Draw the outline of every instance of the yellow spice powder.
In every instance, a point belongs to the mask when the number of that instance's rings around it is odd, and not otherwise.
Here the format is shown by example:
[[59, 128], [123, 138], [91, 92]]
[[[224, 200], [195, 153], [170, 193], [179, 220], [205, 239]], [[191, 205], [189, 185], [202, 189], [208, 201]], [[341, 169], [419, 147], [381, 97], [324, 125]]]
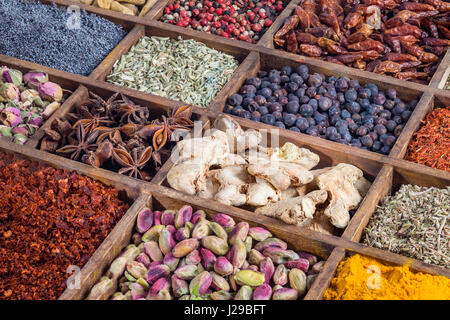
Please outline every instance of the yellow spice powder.
[[335, 278], [332, 280], [330, 288], [325, 292], [324, 299], [329, 300], [450, 300], [450, 279], [443, 276], [436, 276], [419, 272], [415, 273], [410, 270], [408, 265], [400, 266], [387, 266], [374, 259], [356, 254], [343, 261], [339, 264]]

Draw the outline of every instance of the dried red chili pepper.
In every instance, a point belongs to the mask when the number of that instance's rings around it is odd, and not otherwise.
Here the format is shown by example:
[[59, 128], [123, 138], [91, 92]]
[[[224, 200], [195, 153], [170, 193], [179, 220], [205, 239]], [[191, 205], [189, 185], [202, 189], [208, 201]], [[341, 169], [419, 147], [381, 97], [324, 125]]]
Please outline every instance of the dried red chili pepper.
[[405, 159], [414, 162], [445, 171], [450, 172], [450, 105], [445, 108], [437, 108], [430, 112], [426, 117], [421, 127], [414, 135], [408, 147]]
[[42, 165], [37, 162], [19, 159], [11, 155], [0, 153], [0, 234], [0, 299], [57, 299], [66, 287], [66, 281], [69, 276], [66, 269], [71, 265], [82, 267], [129, 208], [128, 204], [119, 199], [118, 190], [105, 186], [101, 183], [74, 173]]

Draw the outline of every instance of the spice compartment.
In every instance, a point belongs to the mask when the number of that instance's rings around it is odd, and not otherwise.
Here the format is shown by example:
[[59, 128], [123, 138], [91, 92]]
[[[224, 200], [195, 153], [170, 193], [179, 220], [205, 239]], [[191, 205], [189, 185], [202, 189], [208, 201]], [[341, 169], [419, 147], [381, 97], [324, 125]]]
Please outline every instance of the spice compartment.
[[[305, 54], [297, 53], [292, 53], [288, 52], [285, 48], [282, 48], [276, 45], [274, 38], [275, 34], [284, 26], [284, 19], [277, 27], [276, 29], [273, 29], [273, 32], [270, 38], [268, 36], [264, 45], [264, 46], [271, 49], [276, 50], [278, 55], [288, 54], [293, 55], [300, 59], [306, 59], [308, 60], [310, 59], [318, 61], [314, 57], [310, 57]], [[441, 72], [437, 73], [437, 69], [448, 65], [448, 56], [449, 48], [447, 48], [441, 56], [441, 58], [436, 67], [435, 72], [431, 79], [425, 85], [432, 87], [437, 87], [436, 83], [440, 83], [439, 82], [442, 76]], [[339, 69], [342, 67], [350, 69], [356, 71], [362, 71], [354, 67], [348, 67], [343, 65], [339, 63], [331, 63], [330, 68], [335, 68]], [[295, 6], [291, 8], [290, 12], [286, 12], [285, 19], [291, 16], [295, 16]], [[311, 7], [311, 6], [315, 8], [317, 5], [313, 3], [315, 1], [312, 1], [305, 3], [302, 2], [301, 5], [305, 7]], [[402, 81], [403, 82], [411, 83], [417, 84], [413, 82], [406, 80], [402, 80], [398, 79], [393, 76], [385, 75], [381, 75], [384, 77]], [[316, 40], [320, 37], [325, 37], [329, 39], [333, 39], [332, 35], [334, 31], [332, 31], [329, 36], [327, 35], [317, 35]], [[374, 14], [368, 20], [372, 17], [372, 21], [361, 24], [364, 26], [366, 24], [370, 25], [374, 23], [375, 17], [375, 13], [370, 12]], [[367, 73], [368, 76], [373, 75], [379, 76], [380, 74], [364, 70], [361, 72]], [[308, 43], [312, 43], [310, 39], [300, 42], [298, 40], [298, 46], [301, 43], [307, 44]], [[391, 18], [395, 15], [391, 12], [395, 11], [391, 9], [387, 18]], [[351, 28], [353, 34], [357, 33], [357, 27]], [[331, 54], [327, 52], [324, 48], [325, 55], [320, 56], [322, 57], [326, 57]], [[446, 38], [441, 34], [439, 34], [440, 38], [446, 40]], [[369, 13], [366, 12], [362, 17], [368, 17]], [[333, 41], [334, 44], [341, 45], [338, 40], [337, 42]], [[354, 51], [370, 51], [363, 49], [356, 50]], [[337, 60], [335, 57], [339, 54], [335, 55], [331, 55], [331, 57]], [[324, 63], [328, 63], [328, 61], [318, 60]], [[306, 33], [310, 34], [313, 32], [300, 31]], [[368, 65], [370, 61], [374, 61], [368, 59], [367, 63]], [[350, 18], [356, 21], [354, 16]], [[428, 38], [432, 38], [434, 36], [429, 35]], [[367, 39], [366, 38], [365, 36], [359, 39], [363, 39]], [[362, 33], [366, 32], [363, 27], [363, 29]], [[379, 38], [374, 37], [375, 40], [382, 37], [377, 37]], [[303, 14], [307, 14], [304, 9]], [[350, 13], [344, 17], [350, 16]], [[405, 21], [403, 23], [407, 24], [409, 23]], [[301, 30], [296, 28], [293, 30]], [[410, 30], [408, 34], [412, 34]], [[355, 6], [359, 6], [356, 3]], [[345, 11], [347, 13], [347, 7]], [[310, 29], [314, 29], [312, 26]], [[334, 36], [338, 36], [335, 33]], [[342, 25], [340, 22], [341, 27], [342, 29]], [[370, 35], [369, 37], [366, 37], [370, 39]], [[404, 70], [409, 70], [408, 68]], [[317, 45], [317, 42], [314, 44]], [[398, 13], [398, 9], [396, 13]], [[342, 32], [342, 30], [339, 31]], [[426, 2], [421, 2], [424, 3]], [[378, 13], [379, 15], [379, 10]], [[312, 19], [314, 18], [309, 18]], [[324, 21], [319, 21], [322, 22]], [[338, 49], [333, 49], [336, 50]], [[380, 49], [375, 49], [378, 50]], [[395, 51], [390, 51], [393, 52]], [[386, 59], [389, 60], [391, 59]]]
[[123, 20], [139, 21], [142, 19], [148, 19], [147, 15], [154, 5], [158, 0], [145, 1], [147, 2], [143, 5], [140, 5], [138, 8], [140, 11], [138, 15], [128, 14], [117, 10], [123, 10], [122, 6], [114, 9], [116, 10], [103, 8], [93, 4], [95, 3], [87, 4], [80, 1], [82, 0], [55, 0], [54, 2], [69, 6], [77, 6], [82, 9], [95, 13], [110, 14], [114, 16]]
[[429, 86], [444, 90], [443, 92], [449, 91], [447, 90], [449, 89], [445, 90], [445, 86], [450, 75], [450, 49], [449, 49], [443, 58], [430, 83]]
[[[123, 39], [119, 42], [117, 46], [111, 50], [105, 58], [96, 67], [88, 76], [94, 79], [105, 68], [104, 65], [108, 65], [111, 56], [115, 55], [117, 51], [122, 45], [128, 41], [127, 39], [131, 36], [130, 32], [136, 24], [140, 19], [135, 19], [136, 21], [125, 20], [121, 19], [121, 15], [117, 16], [117, 14], [95, 10], [89, 9], [87, 13], [94, 14], [108, 20], [118, 25], [122, 26], [126, 33]], [[0, 55], [0, 58], [9, 60], [12, 62], [27, 62], [31, 63], [35, 66], [34, 69], [42, 70], [43, 69], [52, 70], [56, 73], [59, 73], [66, 77], [70, 78], [75, 77], [86, 77], [75, 73], [72, 73], [49, 67], [32, 62], [14, 58], [9, 56]], [[39, 2], [45, 5], [55, 5], [58, 7], [67, 8], [68, 12], [70, 12], [69, 7], [73, 4], [71, 1], [63, 0], [32, 0], [38, 2]]]
[[[337, 76], [357, 80], [362, 84], [372, 83], [377, 85], [380, 90], [393, 89], [397, 90], [397, 96], [407, 102], [413, 100], [419, 101], [418, 102], [400, 135], [396, 140], [395, 144], [391, 147], [390, 154], [391, 157], [397, 157], [398, 149], [404, 148], [405, 140], [409, 138], [411, 134], [410, 130], [411, 122], [418, 121], [413, 119], [422, 118], [424, 105], [427, 100], [422, 96], [423, 92], [422, 88], [415, 87], [404, 81], [387, 81], [373, 77], [367, 76], [367, 72], [360, 74], [355, 73], [350, 68], [346, 68], [347, 70], [340, 72], [334, 68], [330, 69], [320, 61], [305, 61], [296, 59], [294, 55], [286, 56], [276, 54], [272, 51], [265, 52], [252, 52], [247, 59], [249, 67], [242, 78], [227, 89], [224, 96], [219, 96], [213, 102], [211, 108], [217, 112], [222, 112], [226, 105], [227, 98], [233, 94], [238, 92], [245, 80], [256, 75], [260, 70], [267, 71], [274, 69], [280, 70], [285, 65], [295, 68], [301, 64], [308, 66], [311, 75], [316, 72], [324, 74], [326, 76]], [[348, 150], [349, 152], [367, 156], [380, 154], [371, 151], [345, 145], [325, 139], [317, 137], [310, 136], [304, 133], [292, 132], [286, 129], [280, 129], [286, 134], [294, 134], [302, 139], [311, 143], [318, 143], [331, 146], [336, 149]], [[240, 117], [232, 116], [239, 121], [251, 122], [255, 128], [265, 129], [276, 128], [265, 123], [247, 120]]]
[[[330, 245], [319, 241], [311, 241], [295, 235], [280, 229], [275, 225], [267, 224], [249, 219], [244, 215], [227, 212], [222, 211], [220, 207], [216, 206], [210, 206], [199, 199], [183, 196], [179, 197], [174, 193], [169, 190], [164, 190], [164, 188], [158, 187], [151, 193], [144, 192], [141, 197], [139, 203], [140, 208], [146, 207], [152, 210], [168, 210], [172, 209], [178, 211], [182, 206], [187, 205], [191, 206], [194, 212], [198, 210], [203, 210], [206, 215], [206, 219], [211, 218], [218, 214], [226, 214], [235, 220], [236, 223], [241, 222], [247, 222], [252, 227], [261, 227], [265, 228], [271, 232], [273, 236], [285, 241], [288, 245], [288, 249], [307, 252], [311, 253], [325, 260], [327, 259], [334, 248], [334, 245]], [[131, 239], [131, 235], [135, 229], [138, 209], [132, 219], [127, 220], [126, 224], [122, 230], [124, 236], [117, 240], [114, 247], [114, 251], [108, 253], [104, 259], [97, 261], [97, 273], [90, 276], [89, 283], [95, 283], [104, 275], [111, 262], [129, 243], [133, 243]], [[93, 285], [88, 285], [86, 280], [86, 285], [80, 288], [74, 295], [77, 299], [86, 297]]]
[[450, 278], [450, 271], [446, 269], [424, 263], [416, 260], [412, 260], [403, 256], [355, 243], [343, 243], [341, 247], [335, 248], [325, 263], [322, 273], [318, 277], [308, 293], [305, 297], [305, 300], [322, 300], [326, 291], [329, 287], [335, 275], [339, 264], [346, 258], [357, 254], [377, 260], [383, 264], [390, 266], [398, 266], [409, 265], [411, 271], [416, 272], [422, 272], [428, 274]]
[[[78, 107], [84, 105], [89, 98], [94, 98], [88, 94], [93, 93], [106, 101], [116, 93], [116, 92], [100, 86], [95, 86], [88, 84], [86, 84], [79, 87], [69, 103], [66, 104], [65, 108], [60, 111], [53, 120], [58, 119], [63, 121], [71, 119], [70, 114], [74, 112]], [[129, 95], [125, 95], [134, 103], [140, 106], [147, 107], [149, 112], [148, 119], [160, 119], [164, 116], [167, 116], [173, 109], [163, 105], [154, 104], [136, 97]], [[170, 162], [169, 158], [171, 149], [174, 147], [175, 143], [168, 140], [168, 148], [162, 148], [164, 149], [161, 155], [161, 163], [158, 171], [149, 172], [152, 176], [152, 180], [157, 184], [167, 165], [165, 161]], [[80, 160], [74, 161], [52, 152], [55, 156], [60, 157], [70, 162], [75, 162], [79, 165], [94, 170], [98, 169], [101, 172], [106, 173], [120, 177], [127, 177], [124, 175], [120, 174], [107, 165], [104, 167], [98, 168], [84, 163]], [[42, 131], [39, 137], [36, 137], [35, 146], [39, 150], [43, 143], [45, 136], [45, 130], [52, 129], [52, 122], [48, 122], [42, 127]], [[192, 121], [197, 121], [203, 116], [194, 109], [191, 118]], [[139, 184], [144, 180], [130, 178], [135, 186]], [[119, 94], [116, 99], [122, 99]], [[123, 132], [121, 136], [126, 136]], [[150, 120], [145, 123], [149, 124]], [[147, 172], [147, 168], [143, 171]], [[46, 150], [44, 148], [40, 150]], [[49, 151], [45, 153], [51, 153]], [[62, 147], [63, 145], [58, 146]]]
[[[207, 32], [194, 30], [186, 27], [176, 26], [172, 24], [166, 23], [160, 20], [164, 14], [164, 10], [167, 6], [175, 3], [175, 0], [160, 0], [150, 11], [148, 15], [151, 19], [159, 22], [167, 26], [172, 26], [179, 30], [181, 29], [188, 32], [194, 32], [194, 33], [207, 35], [216, 40], [219, 41], [224, 39], [235, 43], [238, 42], [236, 45], [246, 45], [250, 44], [246, 41], [235, 39], [228, 39], [218, 35]], [[287, 12], [290, 12], [300, 0], [286, 0], [284, 9], [278, 14], [272, 23], [267, 29], [260, 37], [260, 38], [256, 43], [256, 45], [263, 45], [268, 42], [272, 38], [272, 34], [276, 31], [276, 26], [281, 24], [287, 15]]]
[[[368, 192], [361, 202], [359, 208], [355, 210], [353, 216], [365, 215], [364, 207], [368, 197], [379, 192], [380, 178], [378, 178], [382, 169], [383, 164], [381, 155], [377, 155], [373, 157], [367, 157], [354, 153], [350, 153], [342, 149], [331, 148], [325, 145], [313, 144], [298, 138], [298, 136], [292, 133], [286, 134], [274, 128], [267, 130], [255, 127], [251, 121], [245, 121], [240, 119], [236, 119], [241, 126], [243, 130], [252, 129], [260, 130], [263, 135], [263, 140], [260, 144], [264, 147], [274, 145], [282, 146], [288, 142], [292, 143], [300, 147], [308, 149], [316, 154], [320, 157], [320, 161], [314, 169], [320, 169], [326, 167], [334, 166], [340, 163], [347, 163], [355, 166], [362, 170], [365, 178], [369, 180], [372, 184]], [[253, 220], [262, 219], [268, 221], [272, 224], [281, 224], [285, 229], [298, 234], [313, 234], [319, 238], [326, 235], [304, 227], [298, 227], [287, 224], [275, 218], [264, 216], [254, 212], [255, 207], [246, 205], [239, 207], [226, 205], [214, 200], [200, 199], [208, 203], [214, 203], [230, 212], [240, 212]], [[185, 193], [176, 191], [171, 188], [167, 180], [167, 173], [174, 165], [172, 161], [167, 166], [162, 179], [162, 186], [170, 189], [180, 195]], [[205, 120], [208, 119], [209, 125], [205, 128], [212, 128], [215, 118], [215, 114], [210, 112], [204, 112]]]
[[[3, 141], [0, 141], [0, 151], [6, 154], [10, 154], [20, 158], [40, 163], [58, 169], [62, 169], [71, 172], [75, 172], [82, 176], [91, 178], [107, 186], [115, 188], [119, 191], [119, 199], [129, 204], [130, 208], [116, 224], [116, 228], [112, 229], [111, 231], [101, 244], [97, 247], [95, 251], [81, 269], [77, 279], [82, 281], [78, 283], [83, 286], [86, 280], [91, 274], [95, 274], [97, 261], [103, 258], [105, 252], [109, 252], [110, 243], [121, 236], [121, 230], [124, 223], [132, 213], [137, 204], [133, 205], [134, 200], [138, 199], [139, 195], [139, 188], [125, 178], [120, 179], [96, 172], [96, 171], [84, 168], [66, 161], [56, 156], [45, 154], [40, 151], [34, 150], [27, 147], [18, 145]], [[59, 298], [65, 299], [71, 295], [66, 292], [71, 291], [66, 289]], [[72, 274], [68, 273], [68, 277]]]
[[[233, 57], [239, 64], [232, 74], [228, 81], [224, 83], [221, 89], [217, 91], [216, 96], [220, 96], [221, 92], [226, 90], [227, 84], [234, 82], [239, 78], [245, 68], [245, 59], [249, 53], [249, 49], [234, 46], [224, 43], [216, 42], [201, 34], [187, 34], [176, 28], [167, 29], [162, 27], [161, 24], [153, 24], [150, 26], [148, 25], [144, 27], [139, 25], [132, 31], [133, 37], [127, 41], [126, 45], [120, 47], [117, 52], [121, 51], [120, 54], [112, 55], [111, 58], [110, 63], [107, 68], [104, 68], [97, 78], [98, 79], [116, 87], [122, 87], [131, 91], [140, 91], [131, 88], [111, 83], [106, 81], [108, 75], [110, 75], [116, 65], [124, 62], [124, 55], [128, 54], [128, 51], [144, 37], [156, 37], [167, 38], [176, 40], [180, 39], [185, 40], [193, 40], [205, 44], [207, 48], [219, 51], [219, 52]], [[167, 103], [172, 103], [174, 102], [183, 103], [183, 101], [178, 101], [142, 91], [144, 93], [157, 101], [164, 101]], [[170, 75], [159, 75], [159, 79], [168, 79], [172, 76]], [[167, 61], [168, 65], [172, 65], [172, 61]], [[163, 86], [162, 82], [159, 86]], [[121, 81], [127, 81], [122, 79]]]

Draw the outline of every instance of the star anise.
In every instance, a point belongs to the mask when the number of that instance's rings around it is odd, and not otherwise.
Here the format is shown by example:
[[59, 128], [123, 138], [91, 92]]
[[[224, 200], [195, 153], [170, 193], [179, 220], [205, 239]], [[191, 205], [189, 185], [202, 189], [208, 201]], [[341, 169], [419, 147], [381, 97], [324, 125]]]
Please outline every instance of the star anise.
[[73, 128], [75, 128], [81, 124], [85, 127], [86, 132], [89, 132], [101, 125], [109, 125], [114, 124], [114, 121], [109, 120], [109, 116], [103, 116], [99, 113], [93, 112], [91, 113], [88, 106], [84, 105], [78, 107], [77, 112], [81, 116], [79, 120], [73, 125]]
[[164, 147], [168, 139], [173, 140], [173, 134], [175, 130], [185, 131], [189, 131], [193, 124], [193, 123], [189, 118], [192, 111], [192, 107], [188, 106], [182, 106], [171, 113], [169, 117], [162, 116], [162, 121], [156, 120], [152, 121], [152, 123], [143, 127], [138, 133], [139, 136], [143, 138], [148, 140], [152, 137], [152, 144], [155, 151], [159, 151], [160, 149]]
[[130, 152], [124, 148], [114, 148], [112, 154], [113, 159], [122, 167], [118, 172], [121, 174], [127, 174], [132, 177], [136, 178], [140, 178], [144, 180], [149, 180], [150, 176], [146, 172], [142, 171], [143, 168], [146, 164], [151, 158], [152, 152], [152, 146], [146, 148], [142, 147], [138, 147], [131, 150]]
[[87, 152], [91, 150], [95, 150], [98, 146], [96, 142], [98, 135], [98, 131], [93, 131], [87, 134], [83, 125], [78, 125], [76, 129], [75, 135], [74, 139], [75, 143], [70, 145], [67, 145], [55, 151], [61, 154], [66, 155], [70, 154], [70, 159], [78, 161], [84, 153], [89, 153]]
[[129, 123], [142, 124], [146, 122], [149, 116], [149, 112], [148, 108], [136, 104], [125, 96], [121, 95], [122, 101], [117, 103], [117, 107], [116, 111], [119, 118], [119, 123]]

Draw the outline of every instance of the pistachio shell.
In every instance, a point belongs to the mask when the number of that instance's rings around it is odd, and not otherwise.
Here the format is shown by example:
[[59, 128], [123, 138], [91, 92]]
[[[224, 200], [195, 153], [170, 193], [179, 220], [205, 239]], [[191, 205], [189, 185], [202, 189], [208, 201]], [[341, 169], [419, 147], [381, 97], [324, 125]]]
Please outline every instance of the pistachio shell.
[[296, 268], [302, 270], [303, 272], [307, 272], [309, 267], [309, 261], [305, 259], [301, 258], [297, 259], [296, 259], [288, 261], [285, 263], [286, 267], [290, 268], [291, 269]]
[[227, 256], [228, 259], [232, 264], [234, 268], [241, 268], [246, 260], [247, 254], [247, 252], [244, 243], [239, 239], [237, 239], [231, 249]]
[[251, 249], [248, 255], [248, 259], [249, 263], [255, 265], [259, 265], [262, 260], [265, 259], [265, 256], [260, 252], [254, 249]]
[[166, 210], [162, 213], [161, 218], [161, 224], [166, 226], [170, 225], [174, 225], [175, 215], [175, 211], [173, 210]]
[[156, 265], [149, 267], [145, 276], [146, 277], [146, 281], [151, 285], [156, 282], [159, 278], [166, 277], [169, 275], [170, 271], [169, 267], [165, 265], [161, 264], [160, 265]]
[[272, 277], [275, 271], [275, 268], [273, 263], [270, 257], [267, 257], [267, 258], [261, 261], [259, 267], [260, 272], [261, 272], [264, 274], [265, 278], [265, 282], [267, 285], [272, 278]]
[[184, 265], [179, 267], [174, 271], [174, 272], [177, 277], [183, 280], [190, 280], [194, 278], [198, 273], [198, 269], [197, 266], [193, 265]]
[[259, 251], [262, 252], [266, 249], [270, 247], [274, 247], [279, 248], [283, 250], [286, 250], [287, 248], [287, 243], [277, 238], [268, 238], [260, 242], [255, 245], [254, 249]]
[[155, 211], [154, 214], [154, 223], [155, 227], [157, 225], [161, 225], [161, 220], [162, 212], [160, 211]]
[[146, 294], [145, 290], [140, 284], [136, 283], [132, 283], [130, 286], [131, 292], [132, 300], [138, 300], [144, 298], [145, 298]]
[[225, 278], [214, 272], [210, 272], [211, 275], [213, 279], [212, 281], [212, 285], [210, 286], [216, 290], [230, 291], [230, 286], [228, 282]]
[[97, 282], [91, 290], [89, 294], [86, 299], [87, 300], [106, 300], [110, 295], [114, 293], [114, 284], [113, 280], [107, 277], [102, 277], [99, 282]]
[[171, 272], [172, 272], [176, 269], [178, 265], [180, 260], [179, 258], [175, 258], [171, 252], [164, 256], [163, 263], [168, 266]]
[[175, 240], [177, 241], [181, 241], [189, 238], [190, 236], [190, 231], [188, 227], [183, 227], [179, 229], [175, 232]]
[[216, 222], [221, 225], [221, 226], [226, 229], [235, 227], [235, 221], [229, 216], [225, 214], [218, 214], [214, 216], [212, 220], [214, 222]]
[[279, 264], [281, 265], [278, 265], [274, 272], [273, 279], [274, 284], [284, 286], [288, 281], [288, 275], [289, 271], [288, 270], [285, 266], [284, 264]]
[[137, 278], [141, 278], [145, 276], [147, 269], [144, 264], [141, 263], [137, 261], [129, 261], [127, 265], [127, 270], [130, 275], [137, 279]]
[[201, 259], [200, 254], [198, 250], [195, 250], [191, 252], [186, 256], [186, 264], [191, 264], [196, 265], [200, 263], [201, 261]]
[[149, 294], [153, 295], [157, 295], [161, 290], [168, 290], [170, 289], [170, 285], [169, 281], [165, 278], [159, 278], [152, 286], [149, 291]]
[[184, 280], [179, 278], [175, 275], [173, 275], [171, 280], [172, 282], [172, 289], [175, 296], [176, 297], [180, 297], [189, 293], [189, 288], [188, 283]]
[[143, 208], [138, 214], [136, 224], [136, 230], [140, 233], [144, 233], [150, 229], [152, 227], [153, 223], [154, 215], [152, 211], [148, 208]]
[[216, 261], [216, 257], [213, 252], [208, 249], [202, 248], [201, 247], [200, 252], [201, 258], [203, 267], [207, 270], [209, 271], [213, 269]]
[[206, 213], [202, 210], [198, 210], [192, 215], [192, 219], [191, 220], [192, 224], [196, 224], [198, 221], [206, 219]]
[[284, 250], [277, 247], [268, 247], [270, 248], [266, 248], [263, 252], [264, 256], [269, 257], [270, 257], [275, 264], [283, 264], [291, 260], [296, 259], [297, 256], [296, 253], [291, 250]]
[[232, 293], [225, 291], [221, 290], [219, 291], [213, 292], [211, 295], [211, 299], [214, 300], [233, 300], [234, 297]]

